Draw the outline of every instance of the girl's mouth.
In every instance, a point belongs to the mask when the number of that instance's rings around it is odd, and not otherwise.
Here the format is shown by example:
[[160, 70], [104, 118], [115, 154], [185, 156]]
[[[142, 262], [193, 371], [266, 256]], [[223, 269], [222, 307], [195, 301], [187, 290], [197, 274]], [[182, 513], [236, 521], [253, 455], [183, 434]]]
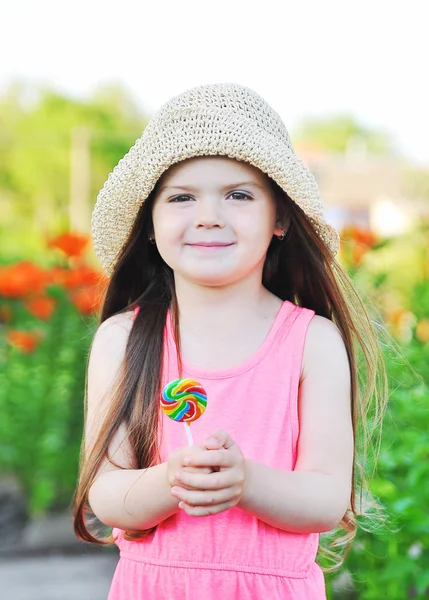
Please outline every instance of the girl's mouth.
[[210, 252], [219, 251], [223, 249], [228, 248], [236, 244], [232, 242], [231, 243], [225, 242], [198, 242], [190, 244], [186, 244], [198, 250], [205, 252]]

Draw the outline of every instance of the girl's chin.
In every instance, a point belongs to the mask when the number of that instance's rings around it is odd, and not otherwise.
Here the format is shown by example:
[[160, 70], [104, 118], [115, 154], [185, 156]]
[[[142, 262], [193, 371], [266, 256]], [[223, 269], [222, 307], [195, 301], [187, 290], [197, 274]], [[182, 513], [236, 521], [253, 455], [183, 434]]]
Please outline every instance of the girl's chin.
[[207, 270], [204, 272], [181, 273], [180, 276], [184, 280], [195, 285], [218, 287], [232, 284], [241, 278], [238, 275], [230, 272], [217, 272], [208, 273]]

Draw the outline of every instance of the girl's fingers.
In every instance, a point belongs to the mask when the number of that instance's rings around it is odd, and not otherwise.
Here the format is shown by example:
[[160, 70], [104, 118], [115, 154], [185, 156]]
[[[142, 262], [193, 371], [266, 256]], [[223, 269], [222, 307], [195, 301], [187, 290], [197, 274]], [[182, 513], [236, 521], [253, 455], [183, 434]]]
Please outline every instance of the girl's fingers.
[[[211, 473], [213, 473], [213, 468], [209, 467], [182, 467], [182, 472], [191, 473], [203, 474], [207, 475]], [[181, 484], [183, 487], [187, 487], [185, 483], [182, 482]]]
[[234, 445], [234, 442], [226, 430], [218, 429], [213, 432], [208, 439], [204, 442], [204, 446], [208, 449], [214, 449], [219, 447], [223, 447], [227, 449]]
[[216, 439], [213, 435], [206, 439], [203, 444], [203, 447], [208, 450], [216, 450], [222, 448], [223, 446], [222, 442], [217, 438]]
[[213, 472], [213, 468], [211, 467], [188, 467], [184, 466], [181, 470], [186, 472], [193, 473], [201, 473], [208, 474]]
[[183, 459], [183, 466], [202, 467], [221, 467], [227, 468], [231, 466], [232, 453], [224, 448], [216, 450], [207, 450], [195, 451], [190, 455], [185, 455]]
[[236, 501], [231, 501], [215, 505], [205, 506], [192, 506], [182, 501], [179, 503], [179, 507], [190, 516], [201, 517], [212, 515], [222, 512], [231, 508], [236, 505]]
[[222, 448], [222, 446], [217, 440], [213, 440], [213, 438], [210, 438], [204, 442], [204, 448], [207, 450], [217, 450], [221, 448]]
[[236, 481], [237, 475], [233, 470], [229, 469], [223, 471], [208, 473], [210, 474], [194, 472], [195, 473], [180, 471], [175, 474], [175, 482], [177, 485], [185, 487], [189, 489], [208, 490], [215, 490], [227, 488], [239, 482]]
[[208, 491], [198, 490], [190, 490], [182, 488], [178, 486], [174, 486], [171, 490], [172, 495], [179, 500], [191, 506], [211, 506], [225, 503], [234, 500], [236, 504], [240, 497], [240, 488], [237, 486], [233, 486], [219, 490]]

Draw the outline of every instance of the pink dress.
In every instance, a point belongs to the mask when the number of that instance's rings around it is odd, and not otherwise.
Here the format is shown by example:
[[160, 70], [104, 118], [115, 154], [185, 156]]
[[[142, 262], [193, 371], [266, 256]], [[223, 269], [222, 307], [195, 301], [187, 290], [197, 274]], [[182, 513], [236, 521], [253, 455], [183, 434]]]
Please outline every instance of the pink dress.
[[[123, 539], [120, 528], [112, 529], [121, 555], [112, 580], [108, 600], [293, 600], [326, 600], [323, 572], [315, 561], [319, 538], [318, 534], [294, 534], [273, 527], [237, 507], [206, 517], [192, 517], [181, 511], [160, 523], [155, 532], [142, 541], [130, 542]], [[206, 388], [208, 399], [207, 408], [203, 416], [191, 425], [194, 444], [201, 443], [214, 429], [224, 428], [239, 445], [245, 457], [284, 470], [294, 470], [299, 429], [297, 406], [298, 390], [305, 336], [314, 311], [284, 301], [270, 331], [258, 351], [241, 365], [221, 370], [208, 370], [192, 367], [184, 361], [184, 376], [196, 378]], [[174, 422], [162, 414], [164, 432], [161, 450], [163, 462], [173, 450], [188, 445], [183, 424]], [[178, 377], [171, 319], [168, 313], [165, 331], [166, 346], [163, 385]]]

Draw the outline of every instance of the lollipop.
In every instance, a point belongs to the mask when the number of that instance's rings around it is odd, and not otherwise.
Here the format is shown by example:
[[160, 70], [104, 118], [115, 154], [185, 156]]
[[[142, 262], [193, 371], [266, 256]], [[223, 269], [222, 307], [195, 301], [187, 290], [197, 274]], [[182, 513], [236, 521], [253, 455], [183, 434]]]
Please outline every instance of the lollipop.
[[193, 446], [193, 442], [190, 427], [190, 423], [200, 417], [206, 409], [207, 401], [207, 397], [206, 392], [199, 382], [193, 379], [177, 379], [167, 384], [162, 392], [161, 403], [161, 407], [164, 413], [170, 418], [175, 421], [184, 423], [189, 446]]

